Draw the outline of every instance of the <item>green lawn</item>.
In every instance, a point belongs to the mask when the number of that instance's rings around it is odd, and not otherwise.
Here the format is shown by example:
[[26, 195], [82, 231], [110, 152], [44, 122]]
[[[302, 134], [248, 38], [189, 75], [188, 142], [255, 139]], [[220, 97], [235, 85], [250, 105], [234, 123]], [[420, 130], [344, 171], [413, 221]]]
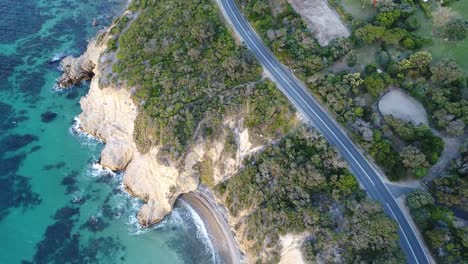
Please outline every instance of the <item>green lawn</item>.
[[[423, 49], [428, 51], [432, 53], [434, 60], [437, 61], [443, 58], [452, 58], [463, 68], [468, 75], [468, 62], [467, 58], [468, 50], [468, 38], [462, 41], [457, 41], [453, 42], [444, 40], [433, 36], [433, 27], [432, 20], [426, 18], [421, 10], [417, 10], [417, 16], [421, 24], [421, 28], [417, 30], [417, 34], [426, 38], [432, 39], [432, 42], [424, 46]], [[450, 5], [450, 8], [455, 11], [463, 18], [468, 20], [468, 1], [462, 1], [455, 2]]]
[[366, 46], [358, 49], [356, 50], [357, 62], [358, 65], [363, 65], [365, 66], [371, 64], [376, 63], [376, 56], [378, 48], [377, 49], [376, 45], [369, 45], [371, 46]]
[[345, 11], [349, 12], [353, 17], [358, 18], [364, 20], [368, 20], [370, 19], [377, 14], [376, 9], [371, 7], [365, 7], [363, 8], [361, 1], [362, 0], [342, 0], [341, 3]]

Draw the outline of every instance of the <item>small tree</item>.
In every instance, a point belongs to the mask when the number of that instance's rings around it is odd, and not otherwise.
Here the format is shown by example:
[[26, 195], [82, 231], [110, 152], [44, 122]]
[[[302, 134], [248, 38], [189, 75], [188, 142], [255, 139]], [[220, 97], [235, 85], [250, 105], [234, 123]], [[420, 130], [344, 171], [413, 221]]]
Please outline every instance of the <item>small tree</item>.
[[442, 32], [441, 33], [442, 37], [447, 38], [450, 40], [461, 40], [465, 39], [468, 34], [468, 21], [467, 21], [460, 19], [456, 19], [449, 22], [442, 28]]
[[419, 149], [413, 146], [406, 146], [400, 153], [400, 157], [404, 166], [412, 173], [418, 178], [423, 177], [426, 173], [426, 168], [430, 167], [428, 161], [427, 163], [426, 157]]
[[439, 62], [433, 66], [431, 68], [432, 78], [431, 76], [432, 81], [433, 81], [440, 84], [450, 84], [458, 81], [462, 79], [463, 75], [463, 71], [454, 60], [450, 59], [444, 59]]
[[459, 136], [463, 135], [465, 126], [464, 122], [460, 119], [456, 119], [456, 120], [450, 122], [447, 127], [446, 129], [448, 134], [452, 135], [453, 136]]
[[410, 209], [418, 209], [434, 203], [434, 200], [430, 193], [426, 191], [420, 190], [416, 190], [407, 195], [407, 203]]
[[379, 94], [385, 90], [386, 86], [384, 79], [380, 76], [382, 75], [378, 73], [374, 73], [364, 79], [364, 84], [367, 90], [371, 95], [375, 97], [379, 96]]

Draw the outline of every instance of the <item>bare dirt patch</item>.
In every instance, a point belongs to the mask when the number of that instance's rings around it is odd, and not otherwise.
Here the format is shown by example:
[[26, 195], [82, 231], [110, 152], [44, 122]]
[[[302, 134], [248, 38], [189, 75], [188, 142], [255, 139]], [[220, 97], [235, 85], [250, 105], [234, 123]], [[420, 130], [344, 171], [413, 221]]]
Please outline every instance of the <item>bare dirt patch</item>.
[[423, 182], [427, 183], [438, 177], [445, 175], [444, 172], [452, 162], [456, 159], [460, 157], [460, 147], [463, 143], [463, 137], [453, 138], [444, 137], [444, 136], [434, 129], [432, 129], [433, 133], [443, 139], [445, 144], [442, 154], [436, 164], [431, 167], [427, 176], [423, 180]]
[[302, 245], [307, 234], [301, 234], [297, 235], [289, 233], [280, 237], [280, 240], [282, 245], [281, 258], [279, 264], [304, 264], [306, 263], [303, 256], [302, 249]]
[[313, 31], [320, 45], [325, 46], [331, 41], [339, 37], [348, 37], [350, 34], [349, 30], [341, 20], [337, 13], [331, 8], [325, 0], [288, 0], [294, 9], [305, 21], [309, 29]]
[[439, 28], [443, 26], [449, 21], [456, 18], [460, 17], [458, 13], [455, 11], [447, 7], [442, 7], [442, 6], [432, 12], [433, 22], [434, 28]]
[[421, 103], [400, 89], [394, 88], [379, 100], [378, 106], [380, 111], [383, 115], [392, 115], [397, 118], [406, 121], [412, 122], [415, 124], [428, 124], [427, 112]]

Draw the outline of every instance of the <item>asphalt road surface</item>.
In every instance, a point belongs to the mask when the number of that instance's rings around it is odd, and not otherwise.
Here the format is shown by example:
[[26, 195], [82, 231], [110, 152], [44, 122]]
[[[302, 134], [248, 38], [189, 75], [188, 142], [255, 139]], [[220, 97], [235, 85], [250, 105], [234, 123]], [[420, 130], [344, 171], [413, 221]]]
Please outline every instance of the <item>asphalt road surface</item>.
[[377, 171], [373, 165], [363, 156], [355, 145], [347, 136], [340, 127], [318, 103], [303, 86], [298, 79], [294, 77], [290, 70], [283, 66], [264, 44], [240, 12], [234, 1], [235, 0], [218, 0], [220, 7], [229, 20], [236, 31], [250, 50], [251, 50], [271, 76], [285, 95], [324, 136], [331, 144], [335, 146], [342, 155], [348, 162], [351, 169], [361, 184], [372, 198], [377, 200], [382, 204], [387, 215], [396, 220], [399, 225], [400, 244], [405, 252], [409, 263], [431, 263], [419, 241], [415, 232], [403, 213], [392, 194], [379, 176]]

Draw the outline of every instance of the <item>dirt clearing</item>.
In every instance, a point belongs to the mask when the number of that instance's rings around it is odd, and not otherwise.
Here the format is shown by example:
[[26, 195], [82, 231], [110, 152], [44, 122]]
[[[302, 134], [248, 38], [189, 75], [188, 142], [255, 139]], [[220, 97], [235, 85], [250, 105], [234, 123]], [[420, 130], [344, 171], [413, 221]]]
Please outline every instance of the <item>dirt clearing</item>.
[[396, 118], [406, 121], [412, 122], [415, 124], [428, 124], [428, 120], [426, 111], [422, 104], [418, 101], [401, 90], [397, 88], [393, 88], [393, 89], [381, 98], [378, 104], [379, 110], [384, 115], [392, 115]]
[[325, 46], [329, 44], [330, 41], [339, 37], [347, 37], [351, 34], [338, 15], [328, 4], [325, 0], [288, 0], [294, 9], [305, 21], [309, 29], [313, 31], [316, 38], [321, 46]]

